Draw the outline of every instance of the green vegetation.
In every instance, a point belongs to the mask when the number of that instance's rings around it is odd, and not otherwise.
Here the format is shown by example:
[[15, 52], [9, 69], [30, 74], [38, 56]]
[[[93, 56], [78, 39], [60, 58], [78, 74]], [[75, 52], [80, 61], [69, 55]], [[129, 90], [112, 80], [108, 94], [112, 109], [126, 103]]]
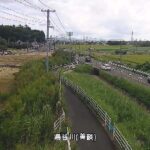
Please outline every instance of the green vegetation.
[[75, 72], [82, 73], [92, 73], [93, 69], [92, 66], [85, 64], [81, 65], [80, 65], [74, 69]]
[[[66, 48], [68, 49], [72, 48], [72, 49], [77, 51], [75, 52], [81, 52], [81, 53], [89, 50], [89, 48], [93, 48], [91, 49], [95, 51], [100, 51], [111, 52], [116, 50], [120, 50], [120, 45], [110, 45], [96, 44], [67, 44], [65, 45], [58, 45], [62, 48]], [[129, 46], [127, 45], [122, 45], [122, 49], [128, 49]]]
[[[82, 54], [89, 55], [89, 50], [91, 47], [91, 55], [96, 59], [102, 61], [119, 61], [126, 64], [131, 67], [138, 68], [143, 71], [145, 71], [149, 72], [149, 68], [148, 70], [147, 67], [148, 65], [144, 63], [150, 63], [150, 55], [149, 50], [150, 52], [150, 47], [139, 47], [141, 46], [135, 47], [135, 45], [108, 45], [89, 43], [85, 43], [79, 44], [79, 43], [77, 44], [73, 44], [59, 45], [57, 46], [66, 49], [68, 49], [77, 53]], [[140, 65], [142, 66], [139, 66]]]
[[4, 39], [0, 37], [0, 49], [1, 49], [5, 50], [7, 47], [7, 41]]
[[111, 55], [113, 54], [105, 55], [99, 55], [98, 57], [98, 53], [96, 56], [98, 60], [99, 59], [105, 61], [122, 61], [123, 63], [136, 65], [137, 64], [142, 64], [146, 62], [146, 61], [149, 62], [150, 62], [150, 55], [143, 54], [141, 55], [134, 54], [120, 55], [122, 56], [116, 55]]
[[30, 30], [32, 29], [26, 25], [27, 26], [23, 26], [19, 25], [19, 26], [0, 25], [0, 36], [6, 40], [10, 42], [15, 42], [19, 40], [24, 41], [22, 42], [30, 41], [28, 42], [32, 42], [36, 39], [39, 42], [44, 42], [45, 40], [45, 35], [43, 31], [34, 30]]
[[53, 57], [50, 57], [49, 62], [50, 67], [54, 66], [55, 65], [61, 65], [68, 64], [72, 62], [74, 58], [73, 57], [73, 53], [69, 52], [65, 52], [65, 51], [60, 50], [58, 51], [51, 56]]
[[34, 62], [29, 65], [27, 64], [20, 72], [17, 76], [16, 81], [16, 87], [15, 89], [16, 93], [9, 97], [9, 99], [5, 105], [5, 107], [0, 113], [1, 124], [0, 133], [0, 141], [1, 149], [11, 149], [9, 148], [15, 149], [16, 145], [20, 143], [24, 143], [28, 145], [35, 145], [45, 143], [49, 141], [52, 141], [53, 137], [53, 126], [55, 110], [55, 105], [58, 100], [58, 89], [56, 79], [51, 73], [47, 74], [44, 74], [44, 70], [40, 71], [45, 67], [38, 62]]
[[[65, 144], [63, 143], [56, 145], [53, 139], [53, 124], [56, 118], [56, 104], [59, 98], [59, 85], [58, 78], [52, 72], [46, 73], [45, 63], [42, 59], [37, 61], [33, 61], [28, 63], [21, 68], [20, 72], [16, 75], [15, 80], [15, 84], [13, 90], [13, 94], [9, 95], [10, 96], [5, 95], [1, 95], [2, 100], [0, 101], [5, 101], [5, 106], [0, 111], [0, 150], [7, 149], [32, 149], [30, 150], [39, 149], [50, 149], [59, 150], [60, 148], [65, 150]], [[50, 63], [56, 64], [65, 63], [69, 63], [68, 53], [62, 54], [63, 52], [58, 52], [53, 55]], [[63, 56], [63, 60], [58, 61], [61, 55]], [[57, 60], [56, 62], [53, 61]]]
[[129, 142], [130, 145], [136, 150], [143, 150], [148, 149], [148, 148], [150, 144], [150, 137], [149, 139], [150, 132], [150, 125], [149, 127], [150, 121], [150, 114], [142, 107], [129, 97], [116, 89], [112, 88], [109, 84], [99, 79], [98, 77], [83, 73], [71, 72], [72, 73], [65, 74], [65, 76], [81, 87], [88, 95], [94, 98], [98, 105], [99, 104], [106, 111], [107, 111], [109, 115], [118, 127]]
[[138, 64], [136, 67], [136, 69], [143, 70], [141, 71], [149, 72], [150, 74], [150, 61], [148, 62], [146, 62], [142, 64]]
[[135, 98], [141, 103], [142, 103], [148, 108], [150, 108], [150, 89], [145, 87], [145, 86], [140, 85], [132, 82], [125, 79], [114, 76], [111, 75], [104, 71], [100, 71], [100, 77], [110, 83], [116, 87], [121, 89], [126, 92], [131, 96]]
[[[4, 25], [0, 25], [0, 37], [1, 37], [7, 41], [8, 41], [8, 47], [13, 48], [26, 48], [27, 46], [27, 42], [29, 42], [28, 45], [29, 46], [31, 46], [31, 44], [29, 44], [35, 40], [38, 42], [44, 42], [45, 40], [45, 35], [43, 31], [35, 30], [31, 30], [31, 28], [26, 25], [27, 26], [20, 26], [22, 25], [16, 26]], [[26, 43], [22, 43], [20, 44], [15, 42], [19, 41], [19, 40], [23, 42], [26, 42]]]

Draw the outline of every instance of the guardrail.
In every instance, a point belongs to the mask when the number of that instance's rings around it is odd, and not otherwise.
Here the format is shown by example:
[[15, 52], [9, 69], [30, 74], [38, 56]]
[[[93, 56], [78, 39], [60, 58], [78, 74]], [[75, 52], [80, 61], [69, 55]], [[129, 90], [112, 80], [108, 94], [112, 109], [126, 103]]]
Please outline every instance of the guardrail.
[[139, 70], [137, 70], [133, 68], [128, 67], [123, 65], [115, 64], [117, 63], [112, 63], [112, 65], [116, 66], [121, 68], [135, 73], [139, 75], [141, 75], [145, 77], [149, 77], [150, 75], [150, 74]]
[[106, 112], [98, 105], [96, 103], [94, 99], [88, 96], [87, 95], [81, 88], [76, 85], [71, 81], [67, 79], [62, 76], [61, 79], [62, 83], [63, 83], [67, 86], [69, 87], [77, 94], [81, 97], [81, 99], [87, 106], [102, 124], [108, 133], [111, 137], [113, 141], [118, 148], [122, 150], [132, 150], [131, 146], [128, 143], [116, 126], [112, 123], [111, 119], [107, 113], [108, 112]]
[[[112, 62], [111, 64], [118, 67], [123, 69], [126, 70], [130, 71], [137, 74], [142, 76], [145, 77], [150, 77], [150, 73], [144, 72], [145, 71], [140, 71], [140, 70], [128, 67], [129, 66], [122, 65]], [[100, 68], [98, 67], [100, 67], [99, 64], [102, 63], [101, 61], [93, 60], [93, 62], [92, 62], [94, 67]]]

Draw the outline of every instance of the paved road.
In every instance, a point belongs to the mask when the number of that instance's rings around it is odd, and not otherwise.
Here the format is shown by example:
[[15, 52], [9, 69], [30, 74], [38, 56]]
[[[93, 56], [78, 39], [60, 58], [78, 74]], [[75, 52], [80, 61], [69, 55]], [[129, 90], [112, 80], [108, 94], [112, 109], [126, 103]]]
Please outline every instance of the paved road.
[[123, 69], [124, 68], [120, 68], [116, 66], [112, 66], [113, 70], [110, 71], [110, 74], [115, 75], [120, 77], [124, 77], [125, 78], [136, 82], [150, 87], [150, 85], [147, 81], [147, 78], [141, 75], [135, 73], [131, 71]]
[[78, 143], [79, 150], [115, 150], [114, 145], [113, 145], [104, 129], [101, 125], [96, 119], [86, 106], [80, 101], [78, 97], [74, 95], [70, 89], [66, 88], [65, 89], [65, 96], [67, 103], [68, 112], [68, 116], [72, 122], [73, 130], [74, 133], [96, 133], [96, 142], [90, 141], [91, 142], [85, 141], [80, 141], [76, 142]]
[[[143, 76], [128, 70], [122, 68], [114, 65], [112, 64], [108, 64], [110, 65], [112, 69], [111, 71], [106, 71], [109, 73], [115, 76], [122, 77], [129, 80], [142, 84], [148, 87], [150, 87], [150, 85], [147, 81], [147, 77], [145, 77]], [[104, 63], [100, 62], [93, 60], [93, 66], [94, 66], [100, 69], [102, 64]]]

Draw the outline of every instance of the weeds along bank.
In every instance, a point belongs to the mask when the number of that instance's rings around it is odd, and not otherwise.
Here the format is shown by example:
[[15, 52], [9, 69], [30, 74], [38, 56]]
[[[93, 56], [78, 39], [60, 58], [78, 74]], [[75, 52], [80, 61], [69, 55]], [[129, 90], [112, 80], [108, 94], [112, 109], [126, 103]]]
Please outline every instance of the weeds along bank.
[[[13, 93], [8, 97], [1, 97], [5, 103], [5, 107], [0, 110], [0, 150], [11, 149], [53, 149], [65, 149], [65, 143], [60, 143], [56, 145], [53, 140], [54, 136], [53, 125], [54, 121], [56, 118], [56, 104], [59, 98], [59, 86], [58, 79], [52, 72], [46, 73], [45, 64], [45, 60], [38, 60], [40, 61], [35, 61], [28, 63], [21, 68], [20, 72], [16, 75], [14, 88], [13, 89]], [[70, 62], [70, 57], [67, 53], [59, 52], [55, 53], [50, 60], [50, 64], [64, 64]]]
[[136, 100], [143, 104], [149, 109], [150, 109], [150, 88], [143, 86], [127, 80], [125, 79], [113, 76], [104, 71], [100, 71], [99, 76], [103, 79], [110, 83], [116, 87], [121, 89], [134, 98], [136, 98]]
[[112, 120], [123, 134], [131, 146], [132, 146], [133, 150], [144, 150], [149, 148], [150, 144], [150, 137], [149, 139], [150, 131], [150, 116], [149, 112], [142, 107], [132, 99], [118, 90], [113, 88], [112, 86], [105, 82], [101, 80], [97, 77], [90, 74], [88, 74], [92, 72], [92, 68], [88, 66], [81, 66], [78, 68], [73, 72], [64, 75], [70, 79], [76, 84], [80, 86], [87, 94], [88, 95], [94, 99], [95, 99], [96, 103], [102, 107], [108, 114], [112, 119]]

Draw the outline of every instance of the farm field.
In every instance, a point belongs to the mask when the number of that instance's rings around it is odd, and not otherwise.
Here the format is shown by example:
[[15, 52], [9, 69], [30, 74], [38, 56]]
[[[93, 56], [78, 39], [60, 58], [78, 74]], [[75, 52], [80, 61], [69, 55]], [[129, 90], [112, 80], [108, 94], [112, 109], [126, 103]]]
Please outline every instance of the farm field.
[[102, 55], [98, 53], [95, 53], [94, 56], [98, 59], [104, 61], [122, 61], [123, 63], [134, 64], [142, 64], [146, 62], [150, 62], [150, 54], [131, 54], [123, 55], [121, 56], [112, 54]]
[[[112, 52], [116, 50], [119, 50], [120, 49], [120, 45], [108, 45], [94, 44], [68, 44], [64, 45], [59, 45], [60, 48], [65, 48], [67, 49], [72, 48], [72, 49], [77, 51], [80, 52], [88, 51], [89, 49], [90, 48], [91, 48], [95, 51], [99, 51]], [[130, 47], [130, 50], [132, 46], [124, 45], [123, 44], [122, 49], [129, 49]]]
[[8, 64], [11, 65], [21, 65], [27, 62], [32, 60], [36, 60], [42, 58], [43, 58], [47, 55], [46, 54], [45, 52], [33, 52], [31, 53], [20, 53], [13, 55], [8, 55], [0, 56], [0, 65]]
[[11, 68], [5, 67], [1, 67], [0, 70], [0, 93], [8, 93], [11, 89], [14, 79], [14, 74], [18, 72], [20, 70], [17, 68]]
[[109, 45], [105, 44], [107, 45], [97, 44], [69, 44], [63, 45], [65, 44], [61, 44], [57, 46], [59, 47], [57, 48], [63, 48], [75, 50], [78, 52], [82, 52], [81, 53], [85, 51], [88, 51], [90, 47], [91, 48], [92, 48], [93, 51], [102, 52], [100, 51], [104, 52], [102, 51], [107, 52], [113, 52], [117, 50], [126, 50], [130, 52], [136, 53], [137, 52], [141, 53], [144, 52], [148, 52], [150, 51], [150, 47], [136, 47], [132, 45]]
[[[13, 65], [20, 66], [29, 61], [36, 60], [43, 58], [47, 55], [46, 54], [45, 52], [34, 52], [30, 53], [18, 52], [17, 54], [13, 55], [0, 55], [0, 65]], [[0, 93], [6, 93], [10, 91], [13, 84], [14, 78], [14, 74], [18, 72], [19, 70], [19, 68], [4, 67], [0, 67]]]
[[[114, 88], [105, 82], [94, 76], [87, 74], [83, 73], [71, 72], [72, 73], [65, 74], [65, 76], [81, 87], [87, 94], [95, 99], [98, 105], [99, 104], [106, 111], [107, 111], [111, 118], [121, 131], [125, 137], [129, 142], [133, 149], [140, 150], [144, 150], [148, 148], [149, 146], [150, 141], [149, 137], [150, 133], [150, 126], [149, 128], [150, 120], [150, 116], [149, 112], [134, 101], [129, 97], [123, 93]], [[138, 117], [141, 116], [140, 118]], [[132, 133], [131, 131], [132, 128]]]
[[83, 54], [88, 55], [89, 55], [89, 48], [92, 48], [91, 54], [95, 59], [103, 61], [120, 61], [123, 63], [130, 65], [134, 67], [139, 64], [143, 64], [146, 62], [150, 62], [150, 47], [137, 47], [130, 45], [123, 45], [121, 46], [121, 50], [127, 50], [128, 53], [125, 55], [116, 55], [115, 52], [116, 50], [120, 50], [120, 45], [109, 45], [91, 44], [72, 44], [68, 45], [70, 44], [66, 45], [59, 45], [58, 47], [62, 48], [67, 49], [74, 52]]

